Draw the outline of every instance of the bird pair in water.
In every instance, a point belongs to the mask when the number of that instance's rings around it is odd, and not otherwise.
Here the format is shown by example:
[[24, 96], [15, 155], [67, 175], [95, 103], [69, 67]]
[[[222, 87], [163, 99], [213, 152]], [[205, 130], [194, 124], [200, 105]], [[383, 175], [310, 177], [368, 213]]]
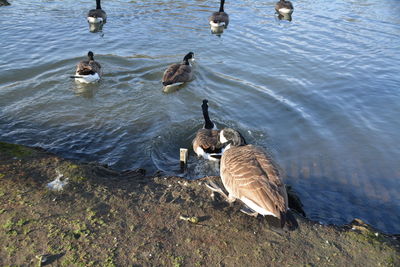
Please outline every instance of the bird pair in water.
[[270, 157], [260, 147], [245, 143], [245, 138], [236, 130], [229, 128], [218, 130], [214, 122], [210, 120], [208, 112], [208, 101], [203, 99], [202, 109], [204, 120], [204, 127], [198, 131], [193, 141], [193, 149], [198, 156], [210, 160], [220, 160], [220, 176], [223, 184], [228, 193], [227, 195], [219, 186], [212, 182], [206, 185], [210, 190], [220, 193], [227, 201], [231, 203], [238, 199], [243, 202], [245, 207], [240, 210], [249, 215], [256, 216], [259, 214], [264, 216], [269, 215], [278, 219], [281, 227], [287, 226], [288, 229], [293, 229], [297, 227], [297, 222], [288, 207], [288, 197], [285, 185], [282, 181], [278, 169]]
[[[162, 80], [162, 84], [164, 85], [164, 91], [166, 91], [173, 87], [178, 86], [193, 79], [193, 74], [192, 67], [190, 63], [194, 60], [194, 52], [189, 52], [183, 59], [182, 63], [173, 64], [168, 67], [164, 73]], [[93, 83], [99, 81], [102, 75], [102, 71], [101, 64], [94, 60], [94, 55], [92, 51], [88, 51], [88, 60], [81, 61], [77, 64], [76, 69], [75, 75], [71, 76], [70, 77], [81, 83]]]

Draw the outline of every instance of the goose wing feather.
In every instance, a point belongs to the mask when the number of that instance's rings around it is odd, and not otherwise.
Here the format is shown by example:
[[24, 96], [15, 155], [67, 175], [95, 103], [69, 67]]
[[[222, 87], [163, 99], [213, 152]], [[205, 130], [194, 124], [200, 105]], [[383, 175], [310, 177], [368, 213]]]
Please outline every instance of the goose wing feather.
[[77, 64], [76, 73], [78, 73], [80, 75], [86, 75], [96, 73], [101, 74], [101, 64], [93, 60], [88, 60], [90, 61], [82, 61]]
[[229, 15], [227, 13], [223, 12], [215, 12], [209, 17], [209, 21], [225, 22], [225, 26], [227, 26], [229, 22]]
[[89, 11], [87, 16], [89, 17], [100, 18], [106, 19], [107, 16], [106, 15], [105, 11], [101, 9], [93, 9]]
[[291, 9], [293, 9], [293, 6], [291, 2], [289, 1], [283, 1], [285, 2], [280, 1], [276, 3], [275, 8], [277, 10], [284, 8]]
[[192, 76], [192, 70], [190, 65], [180, 64], [172, 64], [174, 65], [170, 65], [164, 73], [162, 81], [164, 85], [168, 85], [180, 82], [187, 82], [191, 80]]
[[207, 153], [220, 153], [222, 148], [218, 148], [218, 139], [219, 131], [215, 130], [204, 129], [200, 129], [197, 133], [196, 136], [193, 141], [193, 150], [196, 151], [198, 147], [200, 147]]
[[284, 185], [279, 177], [279, 172], [269, 157], [260, 148], [250, 145], [245, 146], [233, 147], [225, 152], [221, 159], [221, 177], [225, 187], [230, 194], [239, 199], [246, 198], [250, 200], [262, 208], [270, 212], [279, 217], [281, 212], [286, 212], [287, 208], [287, 193]]

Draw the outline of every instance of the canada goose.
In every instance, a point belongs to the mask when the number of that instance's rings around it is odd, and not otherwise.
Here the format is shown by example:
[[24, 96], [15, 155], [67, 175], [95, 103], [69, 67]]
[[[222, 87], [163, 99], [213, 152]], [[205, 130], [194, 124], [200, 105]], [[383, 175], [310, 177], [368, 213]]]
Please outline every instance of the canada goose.
[[101, 65], [97, 62], [94, 59], [94, 55], [92, 51], [88, 51], [88, 60], [82, 61], [78, 63], [76, 68], [76, 72], [74, 76], [70, 76], [71, 78], [75, 78], [75, 80], [80, 82], [83, 83], [88, 83], [97, 82], [100, 78], [102, 73], [101, 70]]
[[[247, 145], [245, 140], [238, 131], [228, 128], [220, 131], [219, 138], [221, 143], [227, 145], [221, 159], [220, 174], [223, 184], [228, 193], [228, 197], [222, 192], [228, 202], [233, 202], [237, 199], [241, 200], [247, 208], [240, 210], [249, 215], [256, 216], [259, 214], [264, 215], [271, 215], [279, 219], [281, 228], [287, 223], [288, 226], [296, 227], [297, 223], [295, 219], [288, 208], [288, 198], [285, 186], [281, 180], [278, 170], [270, 158], [261, 148], [251, 145]], [[221, 192], [220, 188], [208, 187], [214, 191]]]
[[293, 6], [291, 2], [286, 0], [280, 0], [280, 1], [276, 3], [275, 7], [276, 11], [280, 13], [289, 14], [293, 12]]
[[7, 6], [11, 4], [6, 0], [0, 0], [0, 6]]
[[87, 19], [89, 23], [106, 23], [107, 16], [105, 11], [101, 8], [100, 0], [96, 0], [96, 9], [93, 9], [88, 12]]
[[221, 0], [220, 3], [220, 8], [218, 12], [213, 12], [211, 16], [209, 18], [209, 22], [212, 28], [213, 27], [222, 27], [227, 28], [227, 27], [229, 23], [229, 15], [225, 12], [224, 11], [224, 6], [225, 0]]
[[203, 128], [198, 130], [195, 137], [193, 141], [193, 149], [196, 154], [200, 157], [202, 157], [207, 160], [219, 160], [221, 156], [221, 149], [222, 147], [219, 142], [219, 131], [213, 122], [210, 120], [208, 112], [208, 100], [203, 100], [202, 109], [205, 122]]
[[193, 76], [192, 67], [189, 61], [193, 61], [194, 59], [194, 54], [193, 52], [189, 52], [183, 59], [184, 60], [180, 63], [174, 64], [169, 66], [163, 74], [162, 83], [165, 87], [164, 90], [168, 88], [168, 87], [180, 85], [186, 82], [187, 82], [191, 81]]

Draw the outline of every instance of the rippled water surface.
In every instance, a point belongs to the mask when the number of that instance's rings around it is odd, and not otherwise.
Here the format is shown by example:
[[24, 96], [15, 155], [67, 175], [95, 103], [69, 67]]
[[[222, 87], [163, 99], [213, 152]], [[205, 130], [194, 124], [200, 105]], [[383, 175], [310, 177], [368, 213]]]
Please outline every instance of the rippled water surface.
[[[239, 129], [249, 141], [265, 147], [285, 172], [285, 181], [299, 193], [309, 217], [325, 223], [345, 223], [358, 216], [386, 232], [400, 232], [400, 52], [400, 6], [397, 1], [328, 1], [293, 0], [295, 8], [291, 22], [278, 19], [274, 12], [274, 1], [227, 1], [225, 8], [231, 19], [229, 27], [221, 36], [211, 34], [207, 20], [211, 12], [218, 9], [219, 1], [103, 1], [103, 9], [108, 13], [108, 21], [101, 33], [90, 33], [85, 17], [89, 9], [94, 8], [96, 1], [34, 1], [11, 1], [11, 6], [0, 8], [0, 140], [45, 148], [67, 158], [104, 163], [118, 169], [144, 167], [151, 173], [158, 169], [176, 174], [179, 168], [179, 147], [189, 147], [197, 129], [202, 126], [201, 99], [209, 99], [211, 118], [221, 127], [227, 126]], [[189, 50], [195, 53], [195, 80], [173, 93], [162, 93], [160, 80], [167, 65], [180, 61]], [[84, 58], [89, 50], [93, 51], [97, 60], [103, 65], [104, 76], [100, 84], [80, 85], [68, 77], [74, 73], [76, 63]], [[191, 156], [188, 177], [193, 178], [215, 173], [218, 166], [200, 161]]]

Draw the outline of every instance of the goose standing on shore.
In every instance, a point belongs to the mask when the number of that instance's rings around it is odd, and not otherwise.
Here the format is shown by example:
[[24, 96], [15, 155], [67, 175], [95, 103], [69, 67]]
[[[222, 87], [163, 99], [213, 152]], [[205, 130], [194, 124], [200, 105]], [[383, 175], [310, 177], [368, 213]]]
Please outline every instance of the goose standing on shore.
[[194, 54], [193, 52], [189, 52], [183, 59], [184, 60], [180, 63], [170, 65], [163, 74], [162, 83], [164, 87], [164, 91], [168, 91], [171, 87], [175, 87], [192, 80], [193, 76], [192, 65], [191, 67], [190, 61], [194, 61]]
[[237, 199], [241, 200], [246, 206], [241, 211], [249, 215], [256, 216], [260, 214], [264, 216], [269, 215], [276, 217], [280, 222], [282, 229], [286, 224], [289, 229], [297, 228], [297, 224], [296, 220], [288, 208], [288, 198], [286, 189], [284, 184], [281, 180], [279, 172], [270, 158], [261, 148], [251, 145], [246, 145], [246, 142], [240, 133], [230, 128], [227, 128], [220, 131], [219, 138], [221, 143], [227, 145], [221, 159], [220, 173], [221, 179], [225, 188], [228, 192], [228, 196], [219, 188], [214, 184], [208, 187], [214, 191], [221, 193], [229, 202], [233, 202]]
[[213, 12], [211, 16], [209, 18], [209, 22], [212, 28], [217, 28], [222, 27], [227, 28], [227, 27], [229, 23], [229, 15], [225, 12], [224, 11], [224, 6], [225, 0], [221, 0], [220, 3], [220, 8], [218, 12]]
[[218, 139], [219, 135], [219, 131], [213, 122], [210, 120], [208, 112], [208, 100], [203, 100], [202, 109], [204, 120], [205, 122], [203, 128], [198, 130], [195, 137], [193, 141], [193, 149], [197, 156], [202, 157], [207, 160], [212, 160], [216, 161], [220, 159], [222, 150], [222, 146], [220, 144]]
[[71, 78], [75, 78], [76, 81], [83, 83], [91, 83], [96, 82], [100, 79], [102, 74], [101, 67], [100, 63], [94, 60], [94, 55], [92, 51], [88, 51], [88, 60], [82, 61], [78, 63], [76, 68], [76, 72], [74, 76], [71, 76]]
[[102, 11], [100, 0], [96, 0], [96, 9], [93, 9], [88, 12], [87, 19], [89, 23], [106, 23], [107, 16], [105, 11], [103, 9]]
[[293, 11], [293, 6], [291, 2], [286, 0], [280, 0], [280, 1], [276, 3], [275, 8], [277, 12], [284, 14], [291, 14]]

